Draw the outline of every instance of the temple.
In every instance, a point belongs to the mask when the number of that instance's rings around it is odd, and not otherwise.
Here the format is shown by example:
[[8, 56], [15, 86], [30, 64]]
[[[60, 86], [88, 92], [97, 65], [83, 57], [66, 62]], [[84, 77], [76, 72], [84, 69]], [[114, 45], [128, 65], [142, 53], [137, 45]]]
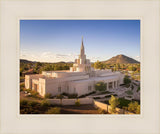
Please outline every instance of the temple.
[[95, 69], [91, 67], [90, 59], [86, 59], [85, 51], [83, 41], [83, 37], [81, 47], [80, 54], [78, 59], [75, 59], [75, 64], [74, 62], [73, 67], [70, 67], [70, 70], [56, 71], [42, 71], [42, 74], [26, 75], [25, 76], [25, 88], [27, 89], [31, 89], [37, 91], [41, 96], [45, 96], [45, 94], [49, 93], [53, 95], [53, 96], [64, 93], [71, 94], [76, 94], [79, 96], [95, 91], [95, 85], [96, 83], [101, 81], [105, 83], [106, 83], [106, 90], [108, 90], [118, 88], [119, 85], [123, 83], [123, 81], [124, 75], [119, 72], [113, 72], [109, 69], [105, 70], [95, 70]]
[[80, 54], [78, 59], [75, 59], [75, 64], [74, 62], [73, 67], [70, 68], [70, 72], [85, 72], [89, 74], [91, 73], [91, 69], [93, 70], [93, 68], [91, 68], [91, 65], [90, 61], [91, 60], [87, 59], [86, 58], [83, 42], [83, 38], [82, 37], [82, 41]]

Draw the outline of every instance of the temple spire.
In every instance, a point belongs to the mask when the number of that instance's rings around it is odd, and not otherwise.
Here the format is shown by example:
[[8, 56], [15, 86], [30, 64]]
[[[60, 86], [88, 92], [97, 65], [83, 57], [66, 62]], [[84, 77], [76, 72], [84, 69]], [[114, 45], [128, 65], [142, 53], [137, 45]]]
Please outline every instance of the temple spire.
[[83, 37], [82, 35], [82, 39], [81, 50], [80, 55], [83, 56], [81, 55], [85, 55], [84, 47], [83, 42]]

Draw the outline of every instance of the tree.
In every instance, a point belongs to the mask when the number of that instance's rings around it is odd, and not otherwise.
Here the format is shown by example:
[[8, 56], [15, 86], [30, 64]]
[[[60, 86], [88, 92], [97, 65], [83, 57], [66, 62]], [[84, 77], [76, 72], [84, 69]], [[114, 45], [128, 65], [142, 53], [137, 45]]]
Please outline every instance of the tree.
[[116, 71], [116, 65], [113, 66], [113, 71]]
[[52, 94], [48, 93], [44, 95], [46, 96], [44, 98], [48, 99], [52, 98]]
[[120, 64], [118, 62], [116, 65], [116, 70], [122, 69], [120, 67]]
[[80, 100], [78, 98], [75, 102], [76, 107], [77, 106], [80, 106]]
[[[129, 111], [136, 113], [138, 107], [141, 107], [139, 106], [138, 102], [135, 101], [135, 102], [132, 102], [128, 104], [128, 109]], [[139, 108], [140, 109], [140, 108]]]
[[125, 76], [128, 76], [128, 71], [126, 71], [125, 74]]
[[112, 112], [115, 112], [116, 105], [117, 107], [119, 105], [119, 101], [118, 98], [117, 98], [112, 95], [110, 101], [109, 99], [109, 104], [110, 104], [112, 108]]
[[138, 105], [136, 110], [136, 114], [140, 114], [140, 105]]
[[41, 105], [42, 109], [45, 110], [50, 106], [50, 104], [47, 100], [43, 100], [40, 105]]
[[123, 80], [124, 84], [128, 85], [129, 83], [130, 85], [131, 81], [127, 75], [126, 75]]
[[55, 108], [51, 108], [45, 113], [48, 114], [60, 114], [61, 112], [61, 108], [57, 107], [53, 107]]
[[97, 84], [96, 82], [95, 89], [98, 91], [105, 91], [106, 89], [106, 83], [102, 82], [98, 82]]
[[103, 63], [98, 61], [94, 63], [94, 68], [97, 69], [105, 69], [106, 65]]

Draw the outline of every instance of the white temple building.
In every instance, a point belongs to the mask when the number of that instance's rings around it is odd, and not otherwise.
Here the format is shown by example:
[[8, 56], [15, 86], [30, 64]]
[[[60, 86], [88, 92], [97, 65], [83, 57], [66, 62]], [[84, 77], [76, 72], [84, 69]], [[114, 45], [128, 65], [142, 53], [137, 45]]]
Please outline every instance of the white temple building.
[[82, 41], [80, 54], [78, 59], [75, 59], [75, 64], [74, 62], [73, 67], [70, 67], [70, 70], [56, 71], [42, 71], [42, 74], [26, 75], [25, 76], [25, 88], [27, 89], [31, 89], [37, 91], [42, 96], [43, 96], [48, 93], [52, 94], [53, 96], [64, 93], [71, 94], [77, 94], [78, 96], [86, 94], [95, 91], [95, 84], [98, 82], [102, 81], [107, 84], [106, 85], [106, 90], [115, 89], [113, 88], [118, 88], [119, 85], [123, 83], [123, 81], [124, 75], [119, 72], [113, 72], [109, 69], [105, 70], [93, 70], [95, 69], [91, 67], [90, 59], [86, 59], [85, 51], [83, 43], [83, 38]]

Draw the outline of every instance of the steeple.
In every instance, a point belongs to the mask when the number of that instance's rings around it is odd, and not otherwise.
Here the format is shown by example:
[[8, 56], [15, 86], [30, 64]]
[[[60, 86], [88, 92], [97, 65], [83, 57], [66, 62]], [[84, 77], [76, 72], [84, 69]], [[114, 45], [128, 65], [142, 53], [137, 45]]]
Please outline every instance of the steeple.
[[83, 35], [82, 37], [82, 41], [80, 54], [81, 56], [85, 55], [84, 47], [83, 42]]

